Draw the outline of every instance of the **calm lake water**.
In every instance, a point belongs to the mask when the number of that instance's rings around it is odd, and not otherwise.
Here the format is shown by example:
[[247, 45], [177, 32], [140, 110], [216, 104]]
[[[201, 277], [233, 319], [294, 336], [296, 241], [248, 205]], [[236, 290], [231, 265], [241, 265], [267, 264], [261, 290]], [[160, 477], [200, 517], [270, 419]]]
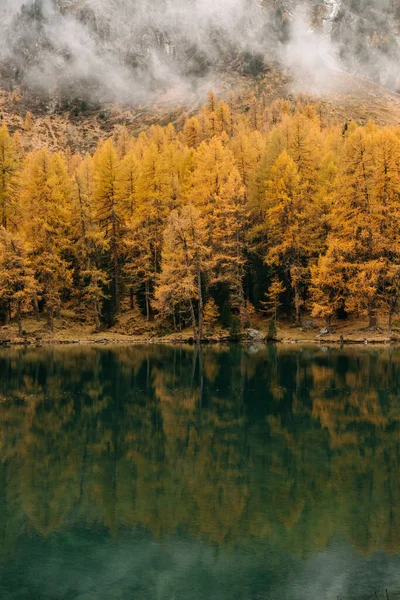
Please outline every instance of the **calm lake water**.
[[335, 600], [400, 598], [400, 349], [236, 346], [198, 348], [149, 346], [108, 348], [0, 349], [0, 600], [61, 600]]

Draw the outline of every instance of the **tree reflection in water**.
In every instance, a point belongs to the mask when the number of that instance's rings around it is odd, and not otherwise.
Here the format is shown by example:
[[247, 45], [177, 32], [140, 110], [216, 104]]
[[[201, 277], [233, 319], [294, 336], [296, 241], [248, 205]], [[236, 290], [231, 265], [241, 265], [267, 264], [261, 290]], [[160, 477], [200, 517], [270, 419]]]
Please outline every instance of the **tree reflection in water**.
[[[393, 569], [400, 567], [399, 467], [400, 375], [398, 350], [339, 349], [229, 346], [213, 347], [122, 346], [114, 348], [53, 348], [0, 350], [0, 556], [2, 597], [27, 598], [36, 584], [38, 597], [98, 598], [109, 583], [122, 597], [134, 589], [137, 598], [180, 598], [178, 590], [190, 584], [193, 594], [181, 598], [253, 598], [272, 598], [275, 588], [283, 598], [336, 598], [337, 593], [356, 598], [369, 595], [373, 586], [400, 588]], [[157, 592], [148, 581], [161, 586], [159, 573], [170, 573]], [[100, 586], [95, 593], [86, 580]], [[18, 576], [23, 561], [25, 576]]]

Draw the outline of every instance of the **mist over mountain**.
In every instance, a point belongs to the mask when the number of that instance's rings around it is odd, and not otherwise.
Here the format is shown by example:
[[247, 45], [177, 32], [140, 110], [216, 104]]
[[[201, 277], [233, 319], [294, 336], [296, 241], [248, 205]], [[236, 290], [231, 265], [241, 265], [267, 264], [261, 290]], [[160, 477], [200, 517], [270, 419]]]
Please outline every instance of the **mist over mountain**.
[[194, 92], [198, 86], [210, 82], [227, 69], [254, 76], [262, 73], [268, 63], [279, 61], [297, 73], [299, 69], [309, 71], [322, 86], [325, 78], [332, 80], [332, 70], [344, 70], [368, 77], [395, 90], [397, 85], [400, 53], [397, 18], [400, 14], [396, 0], [339, 0], [309, 1], [300, 5], [293, 0], [105, 0], [0, 0], [0, 70], [3, 88], [18, 85], [52, 95], [79, 96], [102, 101], [141, 102], [172, 88]]

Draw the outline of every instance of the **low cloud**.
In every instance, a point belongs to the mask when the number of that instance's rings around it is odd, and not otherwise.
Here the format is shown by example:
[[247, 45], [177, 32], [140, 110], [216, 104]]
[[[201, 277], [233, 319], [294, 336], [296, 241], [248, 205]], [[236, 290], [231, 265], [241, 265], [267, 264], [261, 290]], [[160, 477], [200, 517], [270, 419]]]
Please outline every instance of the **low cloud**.
[[[192, 91], [237, 61], [237, 56], [258, 55], [282, 62], [294, 72], [304, 71], [311, 75], [311, 87], [320, 87], [332, 82], [332, 72], [346, 66], [367, 74], [377, 71], [380, 78], [384, 72], [386, 81], [393, 87], [396, 77], [395, 51], [388, 52], [376, 38], [367, 49], [364, 63], [355, 56], [346, 62], [343, 58], [345, 46], [353, 44], [360, 32], [354, 32], [355, 20], [348, 17], [342, 1], [331, 0], [322, 6], [320, 27], [313, 26], [309, 9], [257, 0], [93, 0], [3, 0], [0, 7], [0, 57], [4, 79], [53, 94], [59, 93], [69, 96], [88, 96], [92, 99], [109, 101], [142, 102], [173, 88]], [[348, 30], [354, 33], [350, 41], [346, 37]], [[389, 28], [385, 20], [382, 31]]]

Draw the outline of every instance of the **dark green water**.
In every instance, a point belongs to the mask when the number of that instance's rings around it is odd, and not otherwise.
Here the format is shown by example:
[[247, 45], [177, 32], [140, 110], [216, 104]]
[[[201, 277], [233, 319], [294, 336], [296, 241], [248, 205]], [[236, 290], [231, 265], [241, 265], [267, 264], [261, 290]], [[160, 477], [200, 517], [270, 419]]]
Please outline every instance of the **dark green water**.
[[0, 600], [50, 599], [217, 600], [341, 600], [383, 598], [400, 598], [400, 350], [354, 348], [346, 350], [311, 347], [241, 347], [203, 348], [149, 346], [145, 347], [12, 349], [0, 351]]

